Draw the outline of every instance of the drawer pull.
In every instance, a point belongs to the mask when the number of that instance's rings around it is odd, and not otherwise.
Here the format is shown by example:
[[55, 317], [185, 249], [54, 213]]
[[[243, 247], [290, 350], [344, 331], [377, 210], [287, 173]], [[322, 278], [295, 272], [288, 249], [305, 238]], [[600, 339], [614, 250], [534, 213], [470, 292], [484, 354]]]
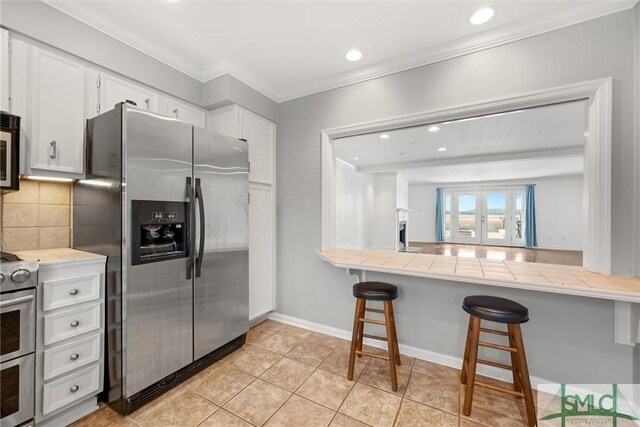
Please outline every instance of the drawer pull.
[[79, 354], [78, 353], [74, 353], [70, 355], [70, 359], [71, 361], [75, 361], [78, 360], [79, 356]]
[[70, 322], [70, 327], [74, 328], [78, 326], [81, 323], [77, 320], [74, 320]]
[[79, 290], [77, 289], [71, 289], [69, 292], [70, 295], [74, 296], [78, 294], [79, 292]]
[[79, 389], [79, 386], [77, 385], [72, 385], [70, 388], [70, 392], [72, 393], [76, 393]]

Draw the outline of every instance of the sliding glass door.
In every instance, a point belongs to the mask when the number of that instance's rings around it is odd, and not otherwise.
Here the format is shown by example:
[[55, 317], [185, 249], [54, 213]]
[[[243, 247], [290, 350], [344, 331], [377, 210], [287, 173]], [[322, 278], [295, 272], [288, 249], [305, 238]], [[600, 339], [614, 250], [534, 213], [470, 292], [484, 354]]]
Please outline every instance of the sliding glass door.
[[445, 191], [444, 195], [445, 207], [445, 235], [446, 241], [457, 243], [476, 244], [502, 246], [524, 246], [524, 188], [514, 188], [477, 191]]

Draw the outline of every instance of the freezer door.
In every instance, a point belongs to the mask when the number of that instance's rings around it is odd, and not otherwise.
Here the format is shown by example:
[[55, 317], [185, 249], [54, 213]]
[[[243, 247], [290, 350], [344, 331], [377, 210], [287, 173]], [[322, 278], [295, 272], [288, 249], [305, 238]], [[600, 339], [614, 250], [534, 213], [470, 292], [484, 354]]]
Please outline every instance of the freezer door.
[[149, 218], [143, 218], [133, 221], [133, 201], [154, 201], [161, 217], [183, 209], [184, 226], [188, 227], [191, 210], [193, 203], [189, 203], [188, 190], [192, 176], [192, 126], [144, 111], [126, 107], [123, 116], [123, 140], [126, 172], [124, 190], [126, 202], [123, 211], [123, 228], [126, 234], [123, 244], [123, 371], [124, 397], [130, 397], [137, 392], [175, 372], [193, 361], [193, 329], [192, 318], [193, 284], [189, 272], [190, 244], [184, 257], [132, 265], [132, 243], [141, 239], [134, 239], [133, 233], [142, 233], [140, 224], [154, 219], [154, 211], [148, 214]]
[[194, 128], [194, 163], [197, 211], [196, 230], [196, 252], [194, 290], [194, 359], [200, 358], [246, 332], [248, 327], [248, 147], [246, 142], [224, 136], [199, 128]]

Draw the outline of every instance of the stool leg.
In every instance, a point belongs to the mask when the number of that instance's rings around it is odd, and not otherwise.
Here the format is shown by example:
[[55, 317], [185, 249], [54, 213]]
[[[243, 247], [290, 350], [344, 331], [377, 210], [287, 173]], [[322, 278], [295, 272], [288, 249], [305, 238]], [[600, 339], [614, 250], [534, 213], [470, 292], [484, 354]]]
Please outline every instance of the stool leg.
[[397, 391], [398, 387], [397, 380], [396, 366], [395, 355], [395, 349], [393, 341], [394, 333], [394, 328], [391, 317], [393, 316], [393, 312], [392, 301], [384, 301], [384, 311], [386, 331], [387, 338], [388, 352], [390, 370], [392, 389], [393, 391]]
[[508, 324], [509, 333], [513, 335], [514, 342], [517, 352], [519, 379], [524, 395], [527, 418], [527, 425], [530, 427], [535, 427], [537, 424], [536, 414], [533, 397], [530, 381], [526, 358], [520, 325], [518, 324]]
[[350, 354], [348, 372], [348, 379], [351, 380], [353, 379], [354, 371], [356, 350], [358, 341], [358, 336], [360, 325], [359, 319], [362, 309], [361, 309], [364, 303], [363, 299], [358, 298], [356, 301], [356, 305], [354, 317], [354, 321], [352, 335]]
[[463, 385], [466, 384], [467, 376], [467, 368], [470, 346], [470, 342], [472, 335], [471, 333], [472, 329], [472, 317], [470, 315], [469, 320], [468, 328], [466, 336], [466, 341], [463, 360], [460, 377], [460, 381]]
[[[362, 352], [363, 348], [364, 323], [365, 322], [357, 322], [359, 323], [357, 343], [357, 350]], [[366, 315], [366, 306], [367, 302], [365, 299], [361, 299], [362, 303], [358, 316], [360, 319], [364, 319]], [[358, 359], [362, 357], [361, 354], [357, 354]]]
[[390, 320], [393, 332], [393, 336], [391, 341], [393, 349], [395, 356], [395, 361], [397, 366], [401, 366], [401, 361], [398, 342], [396, 325], [395, 320], [395, 315], [392, 300], [389, 305], [390, 316]]
[[467, 363], [466, 384], [465, 396], [463, 410], [464, 415], [470, 415], [472, 406], [477, 360], [479, 336], [480, 334], [480, 318], [471, 315], [471, 339], [469, 343], [470, 347]]
[[[514, 390], [522, 393], [522, 387], [519, 375], [520, 370], [518, 360], [517, 354], [513, 352], [510, 352], [511, 364], [513, 371], [512, 371]], [[513, 328], [510, 328], [508, 324], [508, 332], [509, 346], [515, 349], [515, 343], [513, 331]]]

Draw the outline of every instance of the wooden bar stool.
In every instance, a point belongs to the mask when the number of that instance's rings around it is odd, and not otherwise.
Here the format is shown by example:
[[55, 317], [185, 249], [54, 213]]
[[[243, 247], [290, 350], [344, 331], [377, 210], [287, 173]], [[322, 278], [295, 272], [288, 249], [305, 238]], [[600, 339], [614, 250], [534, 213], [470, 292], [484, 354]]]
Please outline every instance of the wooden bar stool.
[[[463, 308], [470, 316], [469, 325], [460, 380], [466, 387], [463, 410], [464, 415], [470, 415], [472, 406], [474, 386], [480, 387], [509, 394], [524, 399], [527, 416], [528, 426], [533, 427], [537, 425], [535, 409], [520, 325], [529, 320], [528, 309], [517, 302], [502, 298], [489, 296], [469, 296], [464, 299]], [[513, 390], [475, 380], [477, 363], [484, 364], [511, 371], [513, 376]], [[478, 346], [510, 352], [512, 366], [478, 358]], [[508, 337], [509, 346], [480, 341], [480, 333], [488, 333]], [[481, 320], [503, 323], [507, 325], [507, 332], [481, 327]]]
[[[393, 302], [398, 296], [398, 288], [391, 284], [380, 282], [361, 282], [353, 285], [353, 294], [356, 299], [356, 304], [348, 372], [348, 379], [352, 380], [354, 375], [355, 357], [367, 356], [389, 361], [392, 388], [395, 392], [398, 387], [396, 369], [396, 365], [401, 366], [394, 316]], [[363, 341], [365, 337], [388, 342], [388, 356], [363, 352]], [[364, 323], [384, 325], [386, 329], [386, 337], [381, 337], [364, 333]], [[366, 307], [367, 301], [383, 301], [383, 310]], [[384, 320], [370, 319], [365, 317], [366, 311], [385, 315]]]

